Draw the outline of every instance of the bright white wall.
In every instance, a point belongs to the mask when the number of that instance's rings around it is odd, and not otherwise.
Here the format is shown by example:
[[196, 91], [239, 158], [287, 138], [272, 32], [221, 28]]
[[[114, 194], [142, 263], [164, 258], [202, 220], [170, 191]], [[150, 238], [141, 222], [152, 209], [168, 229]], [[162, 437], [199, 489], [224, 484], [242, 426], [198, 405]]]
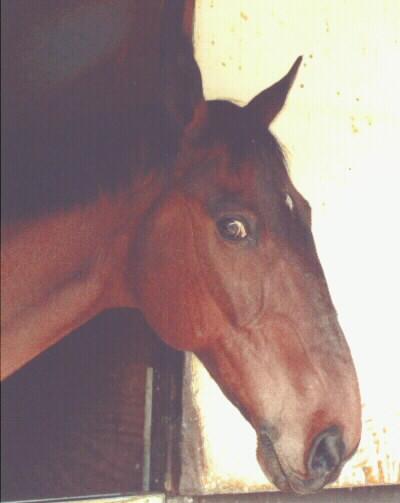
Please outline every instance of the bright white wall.
[[[400, 0], [197, 0], [196, 35], [196, 55], [202, 70], [206, 96], [210, 99], [223, 98], [245, 103], [256, 94], [282, 77], [299, 54], [304, 55], [304, 62], [285, 109], [273, 126], [273, 130], [288, 149], [292, 179], [313, 206], [313, 230], [320, 256], [343, 328], [351, 348], [359, 376], [364, 405], [364, 433], [360, 449], [341, 477], [341, 484], [400, 482], [400, 266], [399, 207], [400, 173]], [[211, 490], [237, 488], [237, 481], [244, 481], [244, 488], [263, 488], [264, 479], [255, 461], [254, 434], [200, 368], [195, 368], [198, 378], [194, 383], [204, 425], [207, 460], [210, 472], [205, 483]], [[242, 439], [242, 454], [238, 456], [238, 439]], [[227, 431], [227, 424], [232, 424], [232, 432]], [[223, 419], [221, 414], [228, 414], [229, 420]]]

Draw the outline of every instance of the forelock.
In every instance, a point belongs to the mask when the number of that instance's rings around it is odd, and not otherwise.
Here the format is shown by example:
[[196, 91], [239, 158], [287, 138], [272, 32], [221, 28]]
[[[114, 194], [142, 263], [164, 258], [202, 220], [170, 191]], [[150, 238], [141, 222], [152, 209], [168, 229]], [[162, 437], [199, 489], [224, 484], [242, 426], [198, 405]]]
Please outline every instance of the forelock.
[[282, 183], [288, 176], [287, 165], [283, 148], [275, 137], [264, 124], [255, 122], [246, 109], [237, 106], [227, 101], [210, 101], [208, 105], [208, 117], [206, 126], [199, 136], [198, 140], [202, 145], [210, 148], [215, 144], [224, 145], [228, 151], [231, 159], [230, 165], [231, 169], [236, 169], [245, 161], [255, 162], [257, 166], [261, 166], [265, 169], [270, 171], [276, 181]]

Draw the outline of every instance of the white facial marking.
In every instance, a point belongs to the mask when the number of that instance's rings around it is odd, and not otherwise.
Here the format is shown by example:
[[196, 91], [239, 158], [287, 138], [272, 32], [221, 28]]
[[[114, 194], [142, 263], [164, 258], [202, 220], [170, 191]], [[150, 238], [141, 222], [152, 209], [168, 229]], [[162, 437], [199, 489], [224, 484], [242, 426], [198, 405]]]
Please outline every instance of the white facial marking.
[[290, 195], [288, 194], [286, 194], [285, 200], [285, 204], [287, 205], [291, 212], [292, 210], [293, 212], [294, 204], [294, 203]]

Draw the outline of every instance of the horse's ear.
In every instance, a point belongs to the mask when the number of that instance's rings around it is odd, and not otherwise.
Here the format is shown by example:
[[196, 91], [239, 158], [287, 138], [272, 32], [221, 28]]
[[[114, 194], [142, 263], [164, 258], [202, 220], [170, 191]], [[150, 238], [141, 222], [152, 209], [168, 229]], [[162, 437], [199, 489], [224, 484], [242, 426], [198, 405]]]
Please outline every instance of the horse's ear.
[[285, 103], [288, 94], [291, 88], [302, 60], [302, 56], [298, 57], [286, 76], [270, 87], [263, 91], [250, 101], [246, 108], [248, 111], [250, 117], [258, 122], [262, 122], [266, 127], [272, 122], [282, 109]]
[[195, 0], [181, 0], [179, 1], [166, 1], [164, 9], [161, 50], [162, 54], [163, 75], [165, 84], [164, 101], [169, 112], [176, 121], [178, 126], [183, 128], [189, 125], [193, 120], [198, 121], [199, 117], [203, 117], [204, 113], [198, 111], [206, 109], [203, 96], [202, 81], [200, 70], [194, 58], [193, 37], [193, 32], [195, 17]]

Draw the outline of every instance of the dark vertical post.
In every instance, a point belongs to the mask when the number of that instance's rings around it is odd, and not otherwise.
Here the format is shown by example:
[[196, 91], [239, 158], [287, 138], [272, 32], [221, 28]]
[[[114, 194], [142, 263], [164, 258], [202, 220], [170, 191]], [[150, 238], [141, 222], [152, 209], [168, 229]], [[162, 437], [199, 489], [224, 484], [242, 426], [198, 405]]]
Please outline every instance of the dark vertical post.
[[175, 494], [178, 490], [181, 467], [180, 444], [182, 412], [182, 382], [184, 354], [173, 350], [165, 345], [161, 345], [158, 357], [154, 365], [153, 384], [152, 427], [151, 442], [150, 465], [150, 490]]

